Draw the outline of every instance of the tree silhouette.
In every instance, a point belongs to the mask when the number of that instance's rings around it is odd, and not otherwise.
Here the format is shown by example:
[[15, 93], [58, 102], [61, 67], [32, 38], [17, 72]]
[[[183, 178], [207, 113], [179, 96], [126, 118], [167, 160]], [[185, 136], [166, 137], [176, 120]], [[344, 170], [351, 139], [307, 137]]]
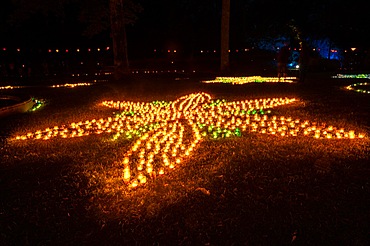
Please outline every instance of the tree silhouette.
[[226, 73], [228, 72], [230, 68], [229, 53], [229, 42], [230, 14], [230, 0], [222, 0], [222, 7], [221, 28], [221, 71], [222, 73]]
[[110, 19], [111, 35], [112, 39], [113, 49], [114, 55], [115, 79], [122, 79], [123, 75], [129, 73], [129, 65], [127, 45], [126, 25], [133, 23], [136, 19], [136, 14], [140, 9], [139, 5], [130, 0], [109, 0]]
[[112, 41], [114, 61], [114, 71], [115, 79], [119, 79], [129, 71], [129, 62], [127, 53], [127, 45], [126, 26], [135, 22], [137, 18], [136, 14], [141, 11], [141, 6], [132, 0], [62, 0], [58, 1], [40, 0], [29, 1], [25, 0], [18, 0], [13, 2], [14, 11], [10, 17], [9, 22], [14, 26], [20, 26], [36, 16], [43, 16], [48, 20], [49, 18], [56, 19], [63, 24], [67, 19], [67, 11], [71, 9], [78, 12], [78, 20], [80, 25], [84, 27], [83, 35], [87, 37], [93, 37], [109, 29]]

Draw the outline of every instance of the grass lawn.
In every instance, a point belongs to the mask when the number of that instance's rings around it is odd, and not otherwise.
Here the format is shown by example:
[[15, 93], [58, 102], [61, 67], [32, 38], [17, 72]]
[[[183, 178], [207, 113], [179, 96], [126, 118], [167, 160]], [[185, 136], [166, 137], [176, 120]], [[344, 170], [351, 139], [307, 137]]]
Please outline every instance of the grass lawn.
[[[370, 245], [369, 231], [370, 227], [369, 151], [370, 147], [370, 95], [343, 90], [342, 86], [358, 82], [352, 79], [334, 79], [327, 76], [312, 77], [304, 84], [249, 84], [241, 85], [200, 83], [205, 78], [145, 77], [132, 77], [125, 83], [101, 82], [91, 86], [70, 88], [30, 87], [0, 92], [9, 95], [29, 95], [46, 101], [45, 106], [35, 112], [13, 115], [0, 119], [0, 245], [291, 245]], [[156, 100], [173, 101], [180, 97], [195, 92], [207, 92], [214, 98], [230, 101], [274, 97], [296, 97], [298, 102], [271, 109], [271, 115], [282, 116], [326, 124], [366, 134], [364, 139], [318, 139], [303, 136], [287, 137], [249, 132], [243, 132], [242, 137], [218, 138], [205, 137], [188, 158], [167, 174], [150, 180], [144, 185], [131, 189], [123, 182], [120, 161], [135, 141], [124, 138], [112, 142], [112, 135], [106, 134], [64, 139], [12, 141], [17, 135], [74, 122], [111, 117], [116, 110], [101, 106], [103, 100], [118, 100], [148, 102]]]

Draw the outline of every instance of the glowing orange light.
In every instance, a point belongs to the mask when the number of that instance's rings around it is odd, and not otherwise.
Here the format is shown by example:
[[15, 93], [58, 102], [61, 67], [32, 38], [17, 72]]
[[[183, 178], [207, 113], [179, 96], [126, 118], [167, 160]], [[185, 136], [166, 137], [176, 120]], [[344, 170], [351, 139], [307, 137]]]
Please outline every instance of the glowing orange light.
[[269, 134], [283, 137], [303, 135], [319, 139], [346, 139], [365, 138], [364, 134], [356, 134], [353, 130], [347, 131], [331, 126], [320, 125], [314, 122], [304, 121], [283, 116], [253, 115], [247, 114], [246, 111], [260, 109], [268, 109], [296, 102], [296, 98], [269, 98], [228, 102], [219, 100], [216, 106], [208, 93], [199, 92], [187, 95], [166, 104], [160, 104], [124, 101], [105, 101], [100, 105], [120, 110], [123, 114], [112, 117], [74, 122], [68, 125], [56, 126], [14, 137], [14, 140], [39, 139], [45, 141], [55, 137], [68, 138], [81, 137], [96, 134], [109, 133], [114, 134], [112, 141], [122, 136], [130, 138], [133, 133], [138, 134], [137, 139], [129, 150], [124, 154], [121, 162], [122, 168], [122, 179], [129, 187], [133, 188], [146, 183], [158, 174], [163, 174], [184, 162], [189, 158], [200, 143], [210, 127], [218, 130], [213, 133], [212, 138], [216, 138], [222, 127], [235, 131], [239, 129], [245, 132]]

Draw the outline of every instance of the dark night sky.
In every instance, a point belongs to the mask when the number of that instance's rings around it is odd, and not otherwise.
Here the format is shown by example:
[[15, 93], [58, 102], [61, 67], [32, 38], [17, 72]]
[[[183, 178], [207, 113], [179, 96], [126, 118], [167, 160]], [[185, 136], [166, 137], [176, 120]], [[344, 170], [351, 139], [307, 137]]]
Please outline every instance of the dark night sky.
[[[242, 47], [246, 45], [248, 37], [263, 35], [265, 31], [272, 32], [279, 31], [278, 27], [283, 25], [293, 18], [305, 34], [322, 35], [319, 28], [326, 27], [325, 34], [340, 43], [347, 46], [370, 46], [370, 38], [367, 37], [370, 30], [370, 21], [367, 15], [367, 9], [363, 5], [365, 1], [355, 0], [338, 4], [338, 1], [330, 0], [325, 1], [305, 0], [298, 1], [246, 0], [231, 0], [230, 43], [232, 47]], [[137, 22], [128, 28], [129, 45], [142, 49], [151, 49], [157, 47], [162, 47], [170, 49], [185, 49], [190, 46], [198, 48], [206, 48], [213, 49], [219, 47], [219, 37], [221, 0], [181, 0], [177, 1], [169, 0], [137, 0], [143, 6], [143, 11], [139, 13]], [[71, 7], [63, 19], [52, 16], [46, 17], [39, 15], [34, 16], [15, 27], [10, 25], [7, 21], [12, 9], [9, 4], [10, 0], [6, 0], [2, 5], [0, 12], [0, 46], [18, 45], [23, 46], [44, 46], [48, 47], [59, 46], [73, 47], [84, 44], [93, 45], [110, 45], [109, 33], [107, 31], [93, 38], [88, 38], [80, 35], [86, 27], [78, 21], [78, 10]]]

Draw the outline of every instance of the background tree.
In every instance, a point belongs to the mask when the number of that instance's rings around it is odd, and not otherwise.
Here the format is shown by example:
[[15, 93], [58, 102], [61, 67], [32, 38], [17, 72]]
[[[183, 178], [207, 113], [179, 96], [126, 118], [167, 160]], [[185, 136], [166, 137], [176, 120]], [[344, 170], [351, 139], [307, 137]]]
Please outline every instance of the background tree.
[[[112, 41], [114, 61], [114, 73], [116, 79], [122, 78], [123, 75], [128, 73], [129, 69], [129, 65], [127, 45], [126, 26], [135, 22], [137, 18], [136, 14], [141, 11], [141, 6], [132, 0], [62, 0], [58, 1], [40, 0], [35, 0], [31, 1], [25, 0], [12, 0], [14, 10], [9, 20], [13, 28], [26, 25], [29, 20], [33, 19], [32, 24], [36, 25], [34, 20], [39, 18], [39, 22], [47, 22], [39, 26], [43, 28], [48, 27], [48, 22], [53, 22], [52, 27], [55, 28], [59, 25], [62, 29], [68, 21], [72, 21], [70, 30], [66, 30], [60, 38], [68, 43], [68, 39], [73, 40], [70, 36], [74, 35], [78, 37], [77, 32], [83, 33], [88, 39], [109, 30]], [[59, 35], [52, 30], [44, 30], [38, 35]], [[70, 35], [67, 31], [71, 31]]]
[[119, 79], [129, 72], [129, 65], [127, 43], [126, 25], [134, 23], [136, 19], [136, 13], [141, 10], [139, 6], [130, 0], [110, 0], [109, 3], [110, 17], [110, 21], [111, 33], [114, 55], [114, 66], [115, 70], [114, 73], [116, 79]]

